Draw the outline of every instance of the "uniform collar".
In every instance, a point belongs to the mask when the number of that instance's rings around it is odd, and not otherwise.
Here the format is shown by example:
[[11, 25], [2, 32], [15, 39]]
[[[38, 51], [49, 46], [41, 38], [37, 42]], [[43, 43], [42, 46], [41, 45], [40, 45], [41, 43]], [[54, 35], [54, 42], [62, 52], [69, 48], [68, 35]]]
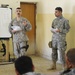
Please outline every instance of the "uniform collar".
[[21, 75], [36, 75], [34, 73], [36, 72], [28, 72]]
[[62, 17], [64, 16], [60, 16], [56, 18], [61, 19], [64, 18]]
[[[19, 21], [22, 21], [22, 17], [21, 16]], [[17, 17], [15, 19], [17, 22]]]

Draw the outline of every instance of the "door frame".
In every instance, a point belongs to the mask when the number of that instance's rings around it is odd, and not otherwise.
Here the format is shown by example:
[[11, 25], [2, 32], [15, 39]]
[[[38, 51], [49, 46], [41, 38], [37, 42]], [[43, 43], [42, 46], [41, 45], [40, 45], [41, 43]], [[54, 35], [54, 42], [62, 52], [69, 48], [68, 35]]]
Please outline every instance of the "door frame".
[[35, 15], [34, 24], [35, 24], [34, 27], [35, 27], [34, 30], [34, 48], [35, 54], [37, 52], [36, 49], [36, 14], [37, 6], [37, 2], [22, 2], [21, 0], [20, 4], [21, 6], [21, 3], [30, 4], [34, 4], [35, 6], [35, 13], [34, 17]]

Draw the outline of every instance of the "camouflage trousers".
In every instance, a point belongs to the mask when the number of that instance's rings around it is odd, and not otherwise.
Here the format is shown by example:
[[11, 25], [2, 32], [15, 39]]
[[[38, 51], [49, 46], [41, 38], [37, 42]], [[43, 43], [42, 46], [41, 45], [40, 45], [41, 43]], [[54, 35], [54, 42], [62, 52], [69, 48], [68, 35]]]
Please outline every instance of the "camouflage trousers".
[[58, 59], [58, 51], [59, 49], [60, 56], [60, 60], [63, 65], [65, 64], [65, 54], [66, 46], [67, 46], [65, 41], [63, 41], [53, 40], [52, 43], [52, 59], [53, 61], [57, 61]]
[[26, 49], [24, 48], [20, 48], [26, 46], [26, 42], [15, 43], [14, 41], [14, 53], [16, 57], [17, 58], [21, 56], [25, 55], [26, 51]]

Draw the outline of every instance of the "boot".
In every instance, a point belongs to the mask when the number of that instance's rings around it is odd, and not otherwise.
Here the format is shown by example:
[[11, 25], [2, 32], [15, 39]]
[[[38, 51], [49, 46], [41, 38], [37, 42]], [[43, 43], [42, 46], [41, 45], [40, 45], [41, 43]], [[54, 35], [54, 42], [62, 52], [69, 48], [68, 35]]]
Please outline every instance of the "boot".
[[52, 61], [52, 65], [51, 66], [48, 70], [55, 70], [56, 68], [56, 61]]

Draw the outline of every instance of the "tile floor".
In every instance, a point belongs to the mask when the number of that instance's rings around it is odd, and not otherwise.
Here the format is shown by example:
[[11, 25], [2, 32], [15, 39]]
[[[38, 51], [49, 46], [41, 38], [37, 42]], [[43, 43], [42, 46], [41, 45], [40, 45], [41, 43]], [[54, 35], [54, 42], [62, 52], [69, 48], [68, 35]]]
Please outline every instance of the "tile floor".
[[[57, 64], [57, 70], [53, 71], [49, 70], [47, 70], [50, 66], [51, 65], [51, 61], [47, 59], [43, 58], [39, 56], [30, 55], [32, 56], [30, 56], [32, 59], [35, 67], [35, 71], [38, 72], [48, 75], [58, 75], [59, 71], [62, 69], [60, 64]], [[11, 64], [4, 65], [0, 65], [0, 75], [16, 75], [15, 72], [14, 68], [14, 64], [10, 63]], [[1, 61], [1, 63], [2, 63], [2, 62]]]

